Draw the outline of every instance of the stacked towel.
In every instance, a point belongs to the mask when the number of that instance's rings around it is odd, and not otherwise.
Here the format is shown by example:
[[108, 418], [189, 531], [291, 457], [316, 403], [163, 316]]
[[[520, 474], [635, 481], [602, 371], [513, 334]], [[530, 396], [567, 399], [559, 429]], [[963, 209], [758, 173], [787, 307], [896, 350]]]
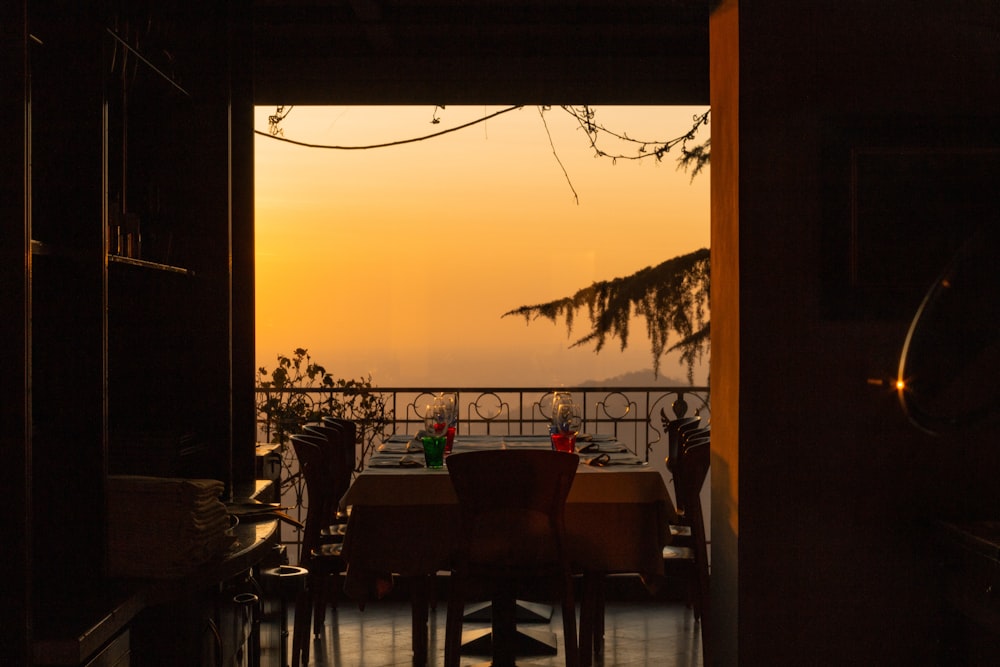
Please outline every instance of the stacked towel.
[[186, 575], [208, 562], [218, 559], [233, 543], [234, 539], [229, 533], [230, 519], [226, 507], [219, 498], [224, 489], [223, 483], [216, 480], [166, 478], [135, 476], [110, 476], [108, 487], [108, 574], [113, 577], [144, 578], [172, 578]]

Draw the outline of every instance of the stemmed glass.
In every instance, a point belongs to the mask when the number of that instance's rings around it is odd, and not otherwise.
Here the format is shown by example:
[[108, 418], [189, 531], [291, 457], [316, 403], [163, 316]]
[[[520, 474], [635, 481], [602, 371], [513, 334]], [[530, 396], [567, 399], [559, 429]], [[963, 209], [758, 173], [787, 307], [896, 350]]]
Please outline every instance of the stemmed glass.
[[442, 397], [438, 396], [425, 406], [424, 412], [425, 432], [422, 441], [424, 450], [425, 462], [428, 468], [442, 468], [448, 428], [451, 418], [451, 412], [446, 401]]
[[445, 407], [445, 413], [447, 417], [447, 425], [445, 451], [446, 456], [450, 454], [452, 450], [457, 426], [458, 415], [457, 394], [453, 392], [444, 392], [435, 397], [435, 404], [439, 401], [443, 402]]
[[573, 453], [575, 449], [576, 438], [582, 425], [582, 418], [580, 406], [574, 402], [571, 395], [567, 392], [556, 392], [553, 399], [552, 416], [552, 424], [550, 428], [550, 437], [553, 450], [569, 453]]
[[565, 391], [553, 391], [552, 396], [550, 414], [554, 422], [555, 419], [557, 408], [560, 403], [567, 402], [572, 402], [573, 400], [571, 392]]

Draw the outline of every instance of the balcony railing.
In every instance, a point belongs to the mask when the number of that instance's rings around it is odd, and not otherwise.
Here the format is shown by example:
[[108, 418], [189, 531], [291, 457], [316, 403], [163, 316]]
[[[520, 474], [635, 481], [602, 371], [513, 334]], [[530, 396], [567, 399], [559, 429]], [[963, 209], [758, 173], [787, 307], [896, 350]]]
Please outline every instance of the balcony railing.
[[[407, 388], [381, 387], [368, 391], [383, 398], [387, 423], [380, 436], [415, 432], [422, 428], [424, 406], [435, 393], [449, 391], [457, 393], [459, 410], [457, 434], [518, 435], [548, 433], [552, 389], [478, 387], [458, 388], [411, 387]], [[583, 409], [583, 433], [613, 435], [646, 461], [661, 459], [659, 450], [666, 445], [662, 426], [661, 409], [671, 418], [700, 414], [704, 420], [710, 416], [709, 391], [707, 387], [687, 386], [659, 387], [604, 387], [580, 386], [558, 389], [570, 392]], [[340, 388], [294, 388], [285, 390], [286, 394], [301, 394], [318, 410], [328, 396], [345, 393]], [[271, 426], [261, 416], [258, 440], [269, 442], [272, 438]], [[267, 392], [257, 389], [258, 396]], [[366, 461], [359, 461], [359, 470]]]

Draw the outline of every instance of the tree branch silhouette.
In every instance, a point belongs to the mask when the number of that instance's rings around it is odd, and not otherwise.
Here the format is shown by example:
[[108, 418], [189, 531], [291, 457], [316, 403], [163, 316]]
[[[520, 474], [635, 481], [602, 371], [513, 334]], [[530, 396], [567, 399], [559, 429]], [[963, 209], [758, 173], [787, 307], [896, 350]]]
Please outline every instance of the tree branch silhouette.
[[[654, 375], [658, 377], [662, 355], [672, 351], [680, 351], [682, 363], [686, 364], [688, 382], [693, 382], [694, 365], [710, 350], [709, 294], [710, 290], [709, 249], [700, 250], [670, 259], [654, 267], [648, 267], [628, 276], [594, 283], [572, 295], [541, 304], [522, 306], [505, 313], [501, 317], [522, 316], [529, 323], [541, 316], [555, 323], [562, 317], [570, 337], [579, 312], [585, 310], [590, 322], [590, 330], [572, 343], [572, 347], [593, 343], [596, 354], [602, 350], [609, 339], [618, 338], [622, 351], [627, 347], [632, 312], [645, 318], [647, 335], [650, 341]], [[666, 347], [673, 333], [680, 339], [672, 345]]]
[[[710, 162], [710, 138], [699, 144], [689, 146], [697, 137], [700, 130], [709, 123], [710, 109], [693, 117], [691, 128], [683, 134], [668, 140], [643, 140], [631, 138], [626, 133], [609, 130], [597, 121], [597, 111], [589, 105], [567, 106], [557, 107], [574, 117], [585, 132], [596, 156], [611, 159], [613, 163], [620, 159], [627, 160], [637, 160], [651, 158], [661, 161], [674, 147], [679, 147], [678, 169], [690, 171], [692, 180]], [[295, 107], [280, 105], [268, 118], [268, 131], [254, 130], [257, 135], [307, 148], [334, 150], [367, 150], [392, 147], [426, 140], [480, 124], [505, 113], [523, 108], [524, 105], [513, 105], [464, 124], [429, 134], [406, 139], [365, 145], [330, 145], [286, 138], [281, 124]], [[634, 152], [611, 152], [600, 147], [601, 138], [609, 138], [632, 147]], [[441, 121], [437, 111], [446, 109], [445, 105], [436, 105], [430, 122], [438, 125]], [[551, 106], [538, 106], [540, 114], [550, 110]]]

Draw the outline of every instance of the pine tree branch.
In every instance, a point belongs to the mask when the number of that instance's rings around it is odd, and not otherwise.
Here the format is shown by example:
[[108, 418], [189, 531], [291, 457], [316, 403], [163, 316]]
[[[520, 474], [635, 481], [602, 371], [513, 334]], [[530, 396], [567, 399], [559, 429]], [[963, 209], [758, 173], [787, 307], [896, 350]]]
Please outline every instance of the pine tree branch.
[[[627, 348], [630, 322], [633, 313], [645, 319], [647, 336], [650, 341], [654, 375], [659, 375], [660, 359], [666, 352], [680, 351], [682, 363], [686, 363], [688, 379], [692, 380], [694, 364], [709, 350], [709, 290], [710, 286], [709, 249], [703, 249], [665, 261], [655, 267], [647, 267], [629, 276], [594, 283], [571, 296], [540, 304], [520, 307], [505, 313], [501, 317], [516, 315], [523, 317], [527, 323], [541, 317], [556, 323], [560, 317], [564, 320], [568, 335], [572, 337], [573, 326], [579, 311], [586, 309], [591, 329], [572, 343], [571, 348], [592, 343], [598, 354], [610, 338], [618, 338], [622, 350]], [[680, 340], [667, 348], [671, 334], [678, 336]]]

